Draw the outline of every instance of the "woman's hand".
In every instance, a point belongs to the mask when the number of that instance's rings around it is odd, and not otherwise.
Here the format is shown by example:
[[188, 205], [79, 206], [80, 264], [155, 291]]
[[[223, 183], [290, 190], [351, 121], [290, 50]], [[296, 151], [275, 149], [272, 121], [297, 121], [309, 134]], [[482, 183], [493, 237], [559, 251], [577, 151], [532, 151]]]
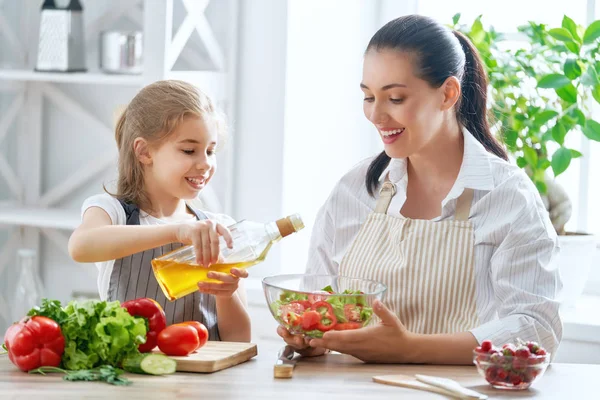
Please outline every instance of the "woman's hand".
[[223, 236], [229, 248], [231, 248], [233, 243], [231, 235], [228, 229], [224, 226], [211, 220], [203, 220], [180, 224], [177, 228], [176, 239], [180, 242], [193, 245], [196, 256], [196, 263], [205, 267], [208, 267], [218, 261], [220, 252], [219, 243], [219, 236]]
[[329, 331], [324, 333], [323, 338], [310, 340], [309, 345], [313, 348], [325, 348], [354, 356], [359, 359], [366, 362], [393, 363], [409, 363], [414, 362], [417, 355], [416, 344], [416, 338], [419, 336], [408, 331], [397, 316], [379, 301], [373, 303], [374, 312], [381, 320], [380, 324], [355, 330], [337, 331]]
[[324, 348], [316, 348], [310, 347], [308, 343], [310, 340], [299, 335], [294, 335], [289, 332], [286, 328], [282, 326], [278, 326], [277, 331], [278, 335], [283, 338], [287, 345], [289, 345], [294, 348], [294, 351], [303, 356], [308, 357], [319, 356], [324, 354], [328, 351]]
[[230, 274], [213, 271], [208, 272], [207, 277], [213, 279], [220, 281], [221, 282], [198, 282], [198, 287], [200, 292], [205, 293], [224, 298], [230, 298], [237, 291], [240, 278], [248, 278], [248, 272], [244, 269], [231, 268]]

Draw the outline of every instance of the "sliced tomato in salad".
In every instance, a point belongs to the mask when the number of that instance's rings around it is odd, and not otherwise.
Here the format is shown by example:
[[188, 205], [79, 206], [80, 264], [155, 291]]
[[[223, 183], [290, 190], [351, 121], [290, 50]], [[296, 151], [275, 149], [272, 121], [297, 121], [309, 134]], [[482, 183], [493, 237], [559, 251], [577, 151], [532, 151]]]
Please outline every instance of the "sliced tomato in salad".
[[357, 322], [361, 321], [361, 313], [362, 307], [354, 304], [348, 304], [344, 305], [344, 315], [347, 320], [351, 322]]
[[347, 322], [345, 323], [337, 323], [334, 328], [334, 330], [351, 330], [358, 329], [362, 327], [362, 323], [358, 322]]
[[296, 300], [289, 303], [292, 304], [297, 304], [303, 307], [303, 310], [311, 308], [312, 304], [310, 301], [306, 300]]
[[321, 316], [318, 312], [313, 310], [310, 310], [303, 313], [301, 323], [302, 329], [307, 330], [305, 331], [313, 330], [318, 326], [321, 320]]
[[284, 323], [295, 326], [301, 324], [300, 318], [305, 309], [303, 305], [293, 302], [286, 305], [281, 306], [280, 310], [282, 319]]
[[330, 296], [330, 293], [325, 291], [319, 291], [309, 294], [308, 295], [308, 303], [309, 301], [312, 305], [313, 304], [324, 301]]

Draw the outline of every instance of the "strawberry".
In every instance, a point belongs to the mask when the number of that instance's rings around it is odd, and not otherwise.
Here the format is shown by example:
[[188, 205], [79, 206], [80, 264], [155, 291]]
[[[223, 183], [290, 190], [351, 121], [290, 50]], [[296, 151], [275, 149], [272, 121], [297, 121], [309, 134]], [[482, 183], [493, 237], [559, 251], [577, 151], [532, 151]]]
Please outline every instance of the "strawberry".
[[510, 372], [509, 377], [510, 383], [511, 383], [515, 386], [516, 386], [520, 385], [523, 381], [521, 376], [518, 374]]
[[539, 347], [535, 353], [538, 356], [543, 356], [547, 355], [547, 353], [545, 349], [541, 347]]
[[515, 357], [512, 362], [512, 367], [514, 371], [523, 371], [526, 369], [528, 364], [527, 359], [516, 357]]
[[503, 354], [506, 356], [514, 356], [515, 354], [515, 350], [516, 350], [513, 344], [505, 344], [503, 347]]
[[529, 349], [532, 354], [535, 354], [540, 347], [538, 343], [537, 342], [529, 341], [525, 343], [527, 344], [526, 345]]
[[485, 371], [485, 375], [486, 379], [489, 383], [493, 383], [496, 380], [497, 374], [500, 371], [504, 371], [502, 370], [497, 370], [497, 368], [493, 366], [491, 366]]
[[481, 346], [477, 346], [475, 349], [476, 352], [479, 353], [484, 353], [488, 351], [484, 351]]
[[499, 381], [506, 381], [509, 375], [507, 371], [503, 369], [499, 369], [496, 375]]
[[484, 340], [481, 344], [481, 350], [484, 352], [491, 352], [491, 351], [493, 347], [492, 341], [488, 340]]
[[504, 358], [501, 352], [497, 351], [496, 351], [490, 355], [489, 360], [492, 363], [498, 365], [503, 363], [504, 362]]
[[515, 354], [515, 356], [519, 358], [525, 359], [529, 358], [531, 354], [530, 349], [526, 346], [520, 346], [516, 349]]

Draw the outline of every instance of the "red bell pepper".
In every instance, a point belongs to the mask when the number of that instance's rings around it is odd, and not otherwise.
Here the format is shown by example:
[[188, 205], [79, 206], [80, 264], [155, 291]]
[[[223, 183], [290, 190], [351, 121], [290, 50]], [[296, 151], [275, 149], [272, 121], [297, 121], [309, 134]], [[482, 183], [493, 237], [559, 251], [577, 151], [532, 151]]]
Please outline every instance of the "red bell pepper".
[[148, 328], [146, 336], [146, 342], [139, 345], [138, 350], [143, 353], [145, 352], [149, 352], [156, 347], [158, 340], [158, 336], [161, 331], [166, 328], [166, 317], [162, 308], [155, 300], [148, 298], [140, 298], [133, 300], [127, 301], [121, 304], [122, 307], [126, 308], [129, 314], [135, 317], [142, 317], [146, 319], [148, 323]]
[[334, 313], [333, 308], [331, 304], [325, 301], [320, 301], [313, 304], [311, 308], [322, 316], [317, 327], [317, 329], [323, 332], [329, 331], [334, 328], [337, 323], [337, 319]]
[[10, 361], [16, 366], [23, 371], [27, 371], [44, 366], [58, 367], [60, 365], [62, 356], [64, 351], [65, 341], [59, 325], [53, 320], [49, 318], [41, 316], [34, 316], [25, 318], [19, 322], [14, 324], [8, 328], [5, 334], [4, 341]]

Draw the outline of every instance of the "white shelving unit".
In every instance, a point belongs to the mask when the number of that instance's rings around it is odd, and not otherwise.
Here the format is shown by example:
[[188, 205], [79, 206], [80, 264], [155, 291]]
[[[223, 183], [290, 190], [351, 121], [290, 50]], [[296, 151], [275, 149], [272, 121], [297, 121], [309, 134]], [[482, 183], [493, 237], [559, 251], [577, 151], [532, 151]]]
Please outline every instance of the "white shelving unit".
[[[0, 0], [0, 45], [1, 52], [9, 49], [22, 64], [0, 69], [0, 95], [8, 93], [14, 98], [7, 109], [0, 113], [0, 143], [14, 132], [18, 150], [16, 167], [10, 166], [8, 155], [0, 152], [0, 180], [4, 181], [10, 193], [10, 199], [0, 200], [0, 229], [10, 229], [9, 238], [0, 249], [0, 283], [9, 261], [18, 247], [34, 248], [39, 254], [41, 235], [67, 253], [68, 234], [80, 223], [79, 209], [63, 209], [60, 202], [94, 179], [100, 173], [116, 165], [116, 147], [95, 149], [96, 156], [71, 171], [69, 175], [42, 191], [44, 176], [42, 159], [44, 138], [44, 100], [87, 126], [108, 136], [112, 136], [112, 123], [99, 118], [82, 103], [71, 97], [63, 84], [96, 85], [134, 90], [161, 79], [182, 79], [194, 84], [209, 94], [226, 112], [231, 113], [232, 105], [229, 101], [234, 86], [237, 27], [238, 0], [212, 0], [228, 12], [224, 21], [210, 21], [206, 13], [210, 0], [112, 0], [106, 11], [84, 26], [88, 46], [98, 40], [100, 31], [108, 29], [120, 19], [127, 18], [142, 30], [144, 37], [144, 72], [140, 75], [111, 75], [93, 71], [94, 65], [88, 65], [91, 71], [86, 73], [43, 73], [33, 71], [37, 46], [37, 24], [42, 1]], [[2, 10], [11, 3], [24, 9], [21, 20], [10, 25]], [[227, 27], [228, 44], [224, 46], [218, 41], [213, 29], [215, 22]], [[203, 51], [199, 51], [197, 46], [186, 46], [193, 34], [199, 37]], [[8, 311], [7, 302], [0, 291], [0, 316]], [[186, 14], [179, 25], [174, 17], [174, 7]], [[85, 14], [88, 8], [98, 7], [90, 0], [81, 0]], [[181, 59], [190, 68], [178, 71], [174, 68]], [[200, 65], [213, 65], [212, 70], [201, 70]], [[227, 205], [230, 199], [220, 199]]]

